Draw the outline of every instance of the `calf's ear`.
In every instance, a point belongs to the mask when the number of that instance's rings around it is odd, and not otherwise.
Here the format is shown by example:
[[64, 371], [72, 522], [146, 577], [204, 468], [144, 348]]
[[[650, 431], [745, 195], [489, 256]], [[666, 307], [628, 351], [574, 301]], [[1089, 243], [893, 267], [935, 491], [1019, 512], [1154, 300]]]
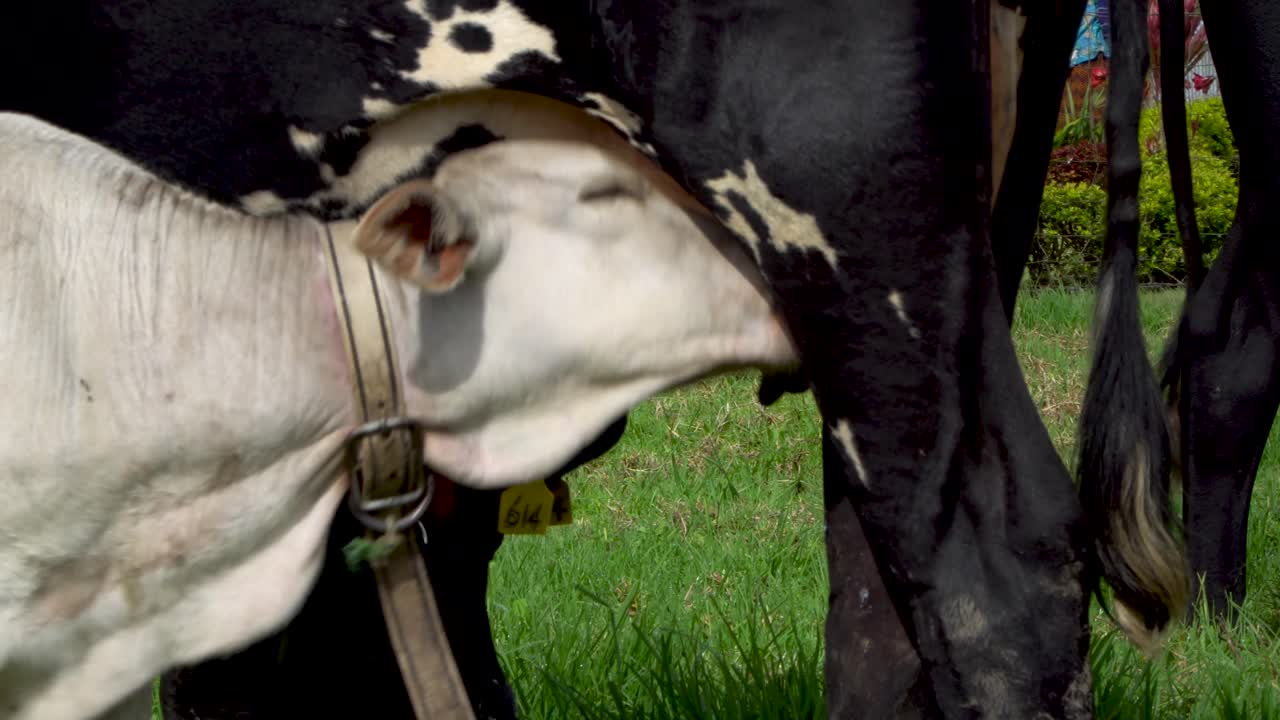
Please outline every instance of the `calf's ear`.
[[356, 227], [354, 241], [356, 248], [395, 274], [433, 293], [445, 293], [457, 286], [476, 251], [476, 239], [473, 225], [447, 196], [429, 181], [418, 179], [401, 184], [389, 191], [364, 213]]

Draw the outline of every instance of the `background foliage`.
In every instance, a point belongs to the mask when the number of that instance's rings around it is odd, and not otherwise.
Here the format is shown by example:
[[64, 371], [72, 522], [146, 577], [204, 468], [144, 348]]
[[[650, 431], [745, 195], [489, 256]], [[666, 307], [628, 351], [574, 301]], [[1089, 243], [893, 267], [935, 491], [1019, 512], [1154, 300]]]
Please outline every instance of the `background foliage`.
[[[1054, 149], [1040, 212], [1039, 231], [1033, 245], [1028, 271], [1030, 285], [1041, 287], [1090, 285], [1097, 271], [1105, 230], [1106, 190], [1105, 144], [1085, 140]], [[1207, 263], [1212, 261], [1233, 221], [1237, 197], [1238, 157], [1220, 98], [1211, 98], [1188, 103], [1187, 108], [1194, 200]], [[1143, 170], [1140, 191], [1141, 244], [1140, 281], [1150, 283], [1179, 283], [1185, 276], [1185, 265], [1177, 232], [1173, 200], [1159, 106], [1155, 105], [1142, 112], [1139, 131], [1143, 152]]]

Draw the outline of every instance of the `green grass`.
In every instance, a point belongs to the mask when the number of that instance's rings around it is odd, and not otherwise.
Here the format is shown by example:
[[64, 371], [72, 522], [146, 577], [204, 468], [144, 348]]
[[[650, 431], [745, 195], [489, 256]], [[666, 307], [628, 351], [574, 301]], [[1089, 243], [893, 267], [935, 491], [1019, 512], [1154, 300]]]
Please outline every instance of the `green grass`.
[[[571, 476], [576, 522], [539, 537], [509, 537], [492, 566], [491, 614], [498, 646], [525, 718], [823, 718], [822, 635], [827, 583], [822, 531], [819, 419], [810, 396], [789, 396], [769, 409], [755, 403], [755, 376], [731, 376], [663, 395], [633, 411], [627, 435], [613, 452]], [[1164, 657], [1146, 663], [1096, 611], [1093, 654], [1096, 704], [1099, 718], [1280, 718], [1280, 523], [1276, 508], [1280, 444], [1273, 439], [1260, 471], [1251, 517], [1249, 596], [1236, 626], [1220, 629], [1209, 623], [1176, 632]], [[1027, 379], [1056, 445], [1069, 457], [1088, 358], [1088, 324], [1092, 295], [1045, 291], [1021, 298], [1015, 335]], [[1145, 293], [1142, 311], [1150, 348], [1159, 349], [1181, 301], [1180, 292]]]
[[545, 537], [511, 537], [504, 543], [492, 570], [491, 613], [508, 676], [515, 683], [525, 717], [612, 717], [693, 718], [822, 716], [821, 628], [826, 602], [826, 573], [822, 526], [819, 418], [809, 396], [790, 396], [767, 410], [756, 403], [754, 377], [729, 377], [660, 397], [632, 412], [626, 437], [614, 451], [571, 477], [575, 524], [550, 530]]

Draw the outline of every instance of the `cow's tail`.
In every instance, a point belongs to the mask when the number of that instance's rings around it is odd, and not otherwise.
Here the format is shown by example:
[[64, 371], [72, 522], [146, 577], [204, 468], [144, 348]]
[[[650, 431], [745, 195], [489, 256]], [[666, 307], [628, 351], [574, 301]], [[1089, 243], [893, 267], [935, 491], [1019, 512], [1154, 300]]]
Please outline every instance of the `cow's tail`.
[[[1187, 283], [1186, 298], [1190, 299], [1205, 278], [1203, 250], [1194, 208], [1184, 92], [1184, 9], [1182, 0], [1159, 0], [1161, 50], [1160, 60], [1162, 115], [1177, 224], [1182, 243]], [[1182, 336], [1188, 326], [1185, 312], [1171, 334], [1160, 361], [1161, 384], [1165, 394], [1165, 404], [1172, 441], [1172, 475], [1175, 485], [1181, 476], [1180, 421], [1179, 412], [1182, 371]]]
[[1123, 0], [1112, 5], [1113, 50], [1106, 121], [1109, 153], [1108, 225], [1095, 310], [1093, 361], [1080, 420], [1078, 473], [1082, 501], [1093, 530], [1101, 573], [1114, 592], [1116, 622], [1136, 644], [1149, 652], [1159, 646], [1173, 618], [1181, 618], [1189, 589], [1185, 558], [1173, 531], [1169, 492], [1170, 448], [1159, 388], [1147, 356], [1139, 319], [1136, 268], [1139, 223], [1137, 198], [1141, 164], [1137, 126], [1144, 78], [1148, 65], [1145, 0]]

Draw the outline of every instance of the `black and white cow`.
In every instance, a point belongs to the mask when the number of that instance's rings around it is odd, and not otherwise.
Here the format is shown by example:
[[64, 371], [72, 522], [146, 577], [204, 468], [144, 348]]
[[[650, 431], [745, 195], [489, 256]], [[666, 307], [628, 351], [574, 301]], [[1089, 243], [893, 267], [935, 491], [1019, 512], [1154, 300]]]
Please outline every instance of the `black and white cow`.
[[[1274, 241], [1280, 227], [1274, 199], [1280, 196], [1280, 82], [1280, 7], [1264, 0], [1240, 0], [1228, 3], [1205, 3], [1202, 10], [1219, 78], [1223, 101], [1239, 154], [1239, 194], [1235, 220], [1213, 265], [1201, 279], [1198, 241], [1193, 238], [1189, 246], [1190, 293], [1179, 326], [1163, 357], [1171, 416], [1177, 420], [1186, 543], [1192, 570], [1202, 585], [1211, 612], [1222, 617], [1245, 598], [1247, 530], [1250, 498], [1261, 458], [1280, 400], [1280, 300], [1276, 295], [1280, 264]], [[1181, 29], [1181, 7], [1161, 9]], [[1193, 209], [1184, 199], [1188, 215], [1181, 225], [1195, 233]], [[1165, 96], [1178, 98], [1183, 89], [1176, 85]], [[1189, 166], [1182, 179], [1190, 188]]]
[[[1097, 380], [1086, 411], [1083, 508], [1020, 376], [988, 244], [991, 185], [986, 3], [861, 0], [849, 3], [701, 2], [690, 0], [380, 0], [370, 1], [81, 0], [8, 9], [1, 51], [14, 77], [0, 105], [34, 114], [103, 142], [171, 181], [253, 214], [302, 209], [331, 218], [355, 214], [376, 190], [344, 184], [373, 124], [430, 95], [495, 86], [540, 94], [588, 108], [653, 157], [747, 245], [779, 300], [824, 419], [824, 465], [831, 589], [826, 663], [833, 716], [884, 715], [906, 696], [927, 716], [1089, 717], [1091, 711], [1086, 603], [1100, 573], [1113, 584], [1126, 631], [1145, 643], [1181, 611], [1182, 561], [1167, 531], [1166, 447], [1156, 389], [1141, 350], [1130, 272], [1137, 216], [1125, 199], [1136, 193], [1136, 104], [1112, 101], [1117, 120], [1131, 113], [1133, 142], [1111, 183], [1120, 200], [1102, 290]], [[492, 140], [494, 133], [474, 126], [437, 146], [405, 147], [379, 185], [414, 175], [446, 152]], [[1116, 4], [1117, 55], [1146, 56], [1138, 26], [1145, 9]], [[1052, 8], [1073, 23], [1071, 1]]]

